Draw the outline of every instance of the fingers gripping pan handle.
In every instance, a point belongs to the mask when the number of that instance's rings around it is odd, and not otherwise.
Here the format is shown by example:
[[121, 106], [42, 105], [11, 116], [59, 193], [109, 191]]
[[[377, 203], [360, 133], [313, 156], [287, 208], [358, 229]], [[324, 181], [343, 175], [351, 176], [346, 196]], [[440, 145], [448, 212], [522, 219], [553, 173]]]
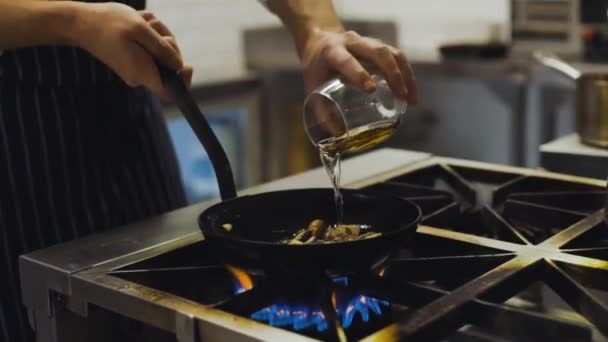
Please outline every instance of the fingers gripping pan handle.
[[166, 67], [158, 65], [158, 67], [162, 81], [169, 94], [176, 103], [189, 124], [206, 151], [210, 159], [216, 175], [222, 200], [226, 200], [236, 198], [237, 194], [232, 171], [229, 161], [226, 154], [217, 137], [213, 132], [207, 120], [197, 105], [181, 78], [177, 72]]

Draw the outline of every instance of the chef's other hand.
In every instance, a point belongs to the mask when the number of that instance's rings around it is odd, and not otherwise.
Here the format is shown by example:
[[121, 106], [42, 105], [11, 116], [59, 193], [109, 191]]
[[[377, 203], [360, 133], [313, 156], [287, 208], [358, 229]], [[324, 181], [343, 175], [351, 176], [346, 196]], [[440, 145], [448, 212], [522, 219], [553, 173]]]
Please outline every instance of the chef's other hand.
[[392, 91], [399, 97], [406, 100], [409, 104], [414, 105], [418, 102], [418, 97], [414, 73], [404, 53], [395, 47], [386, 44], [379, 40], [361, 36], [354, 31], [338, 32], [333, 32], [318, 30], [309, 36], [300, 53], [303, 66], [305, 87], [308, 93], [332, 77], [337, 73], [358, 87], [368, 92], [375, 91], [375, 84], [370, 75], [369, 69], [377, 69], [383, 74]]
[[89, 52], [108, 66], [130, 86], [144, 86], [159, 96], [166, 99], [166, 94], [156, 64], [157, 62], [180, 72], [185, 82], [189, 84], [192, 76], [192, 68], [184, 66], [180, 52], [175, 39], [166, 26], [147, 11], [139, 12], [128, 6], [116, 3], [83, 3], [80, 10], [76, 16], [76, 31], [74, 35], [75, 44]]

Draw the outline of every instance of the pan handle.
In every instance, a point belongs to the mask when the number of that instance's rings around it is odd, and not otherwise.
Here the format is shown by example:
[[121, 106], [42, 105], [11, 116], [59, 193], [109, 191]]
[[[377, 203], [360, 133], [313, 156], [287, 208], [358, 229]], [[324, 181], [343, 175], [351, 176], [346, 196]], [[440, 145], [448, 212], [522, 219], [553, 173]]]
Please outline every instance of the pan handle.
[[236, 198], [237, 194], [232, 171], [229, 161], [226, 154], [217, 137], [213, 132], [207, 120], [195, 101], [181, 78], [177, 72], [164, 66], [157, 64], [163, 84], [172, 98], [179, 108], [207, 153], [211, 162], [217, 178], [221, 199], [226, 200]]

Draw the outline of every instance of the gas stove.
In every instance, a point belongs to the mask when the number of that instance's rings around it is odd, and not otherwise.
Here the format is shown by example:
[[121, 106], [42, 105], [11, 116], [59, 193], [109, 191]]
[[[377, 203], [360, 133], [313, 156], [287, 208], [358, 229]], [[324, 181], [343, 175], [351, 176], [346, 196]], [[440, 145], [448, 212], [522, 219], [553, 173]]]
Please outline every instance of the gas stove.
[[[196, 206], [127, 228], [23, 256], [21, 262], [24, 295], [41, 341], [81, 340], [86, 335], [88, 341], [128, 338], [132, 341], [274, 340], [381, 341], [389, 340], [454, 341], [608, 341], [608, 227], [604, 219], [605, 182], [532, 170], [408, 153], [406, 161], [398, 162], [399, 151], [386, 150], [348, 160], [344, 168], [375, 164], [376, 171], [348, 179], [349, 187], [389, 193], [414, 201], [422, 209], [423, 219], [413, 240], [402, 247], [388, 263], [367, 273], [319, 279], [295, 279], [251, 275], [231, 265], [222, 265], [212, 253], [196, 229], [196, 215], [202, 207]], [[325, 176], [319, 170], [277, 185], [320, 182]], [[145, 226], [155, 226], [155, 237], [145, 236]], [[386, 157], [384, 169], [376, 163]]]

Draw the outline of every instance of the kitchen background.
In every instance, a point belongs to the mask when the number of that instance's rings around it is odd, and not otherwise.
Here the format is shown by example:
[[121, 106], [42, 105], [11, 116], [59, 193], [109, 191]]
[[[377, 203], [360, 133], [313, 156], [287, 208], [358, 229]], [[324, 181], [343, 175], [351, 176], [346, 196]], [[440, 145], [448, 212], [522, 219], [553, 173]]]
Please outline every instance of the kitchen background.
[[[539, 144], [574, 130], [572, 108], [574, 83], [548, 71], [536, 69], [531, 62], [521, 62], [515, 57], [485, 59], [481, 58], [451, 59], [441, 55], [439, 47], [451, 43], [508, 43], [511, 39], [511, 2], [507, 0], [377, 0], [373, 1], [333, 0], [347, 27], [366, 35], [375, 36], [400, 47], [407, 53], [417, 73], [421, 102], [416, 108], [410, 108], [400, 130], [387, 144], [393, 147], [425, 151], [442, 155], [500, 163], [530, 166], [539, 165]], [[301, 124], [301, 108], [303, 93], [297, 61], [289, 36], [282, 30], [278, 19], [253, 0], [148, 0], [149, 7], [170, 27], [177, 38], [185, 58], [195, 69], [193, 90], [229, 154], [240, 188], [303, 171], [319, 165], [318, 159], [305, 136]], [[174, 138], [190, 199], [195, 202], [217, 194], [217, 186], [206, 155], [175, 108], [168, 106], [166, 112], [171, 132]], [[552, 93], [551, 101], [545, 100], [548, 90]]]

